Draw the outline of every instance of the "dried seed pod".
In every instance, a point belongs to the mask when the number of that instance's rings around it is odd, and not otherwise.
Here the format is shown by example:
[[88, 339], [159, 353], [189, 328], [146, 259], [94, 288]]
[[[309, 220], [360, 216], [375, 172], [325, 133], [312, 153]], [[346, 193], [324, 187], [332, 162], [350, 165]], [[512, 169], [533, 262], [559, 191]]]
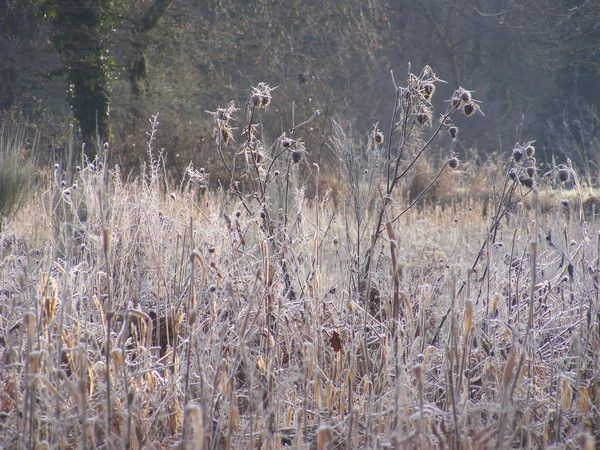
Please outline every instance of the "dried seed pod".
[[422, 85], [421, 89], [421, 93], [423, 97], [427, 100], [431, 98], [435, 91], [435, 85], [432, 83], [426, 83]]
[[295, 164], [300, 162], [302, 158], [302, 152], [297, 150], [293, 150], [295, 151], [292, 151], [292, 160]]
[[460, 108], [462, 102], [460, 98], [456, 96], [455, 96], [451, 98], [451, 104], [454, 109], [456, 109]]
[[431, 119], [431, 114], [427, 111], [422, 111], [417, 114], [416, 117], [417, 122], [421, 125], [425, 125], [429, 123]]
[[528, 188], [532, 188], [533, 186], [533, 179], [527, 176], [521, 176], [519, 179], [520, 183]]
[[534, 146], [530, 145], [529, 145], [525, 148], [525, 152], [528, 157], [532, 157], [534, 155], [535, 151], [535, 150]]
[[460, 93], [460, 98], [463, 102], [467, 103], [471, 102], [472, 98], [472, 97], [470, 92], [466, 90], [462, 90], [461, 95]]
[[460, 163], [459, 159], [457, 157], [453, 157], [448, 160], [448, 164], [452, 169], [456, 169], [459, 167]]
[[253, 94], [251, 99], [252, 101], [253, 106], [256, 108], [260, 107], [262, 103], [262, 97], [260, 94], [256, 93], [257, 94]]
[[558, 172], [559, 180], [564, 183], [565, 182], [569, 181], [570, 177], [570, 170], [565, 167], [563, 167], [558, 170]]
[[379, 145], [383, 143], [384, 141], [384, 135], [381, 131], [377, 131], [374, 136], [374, 139], [375, 143]]
[[450, 126], [448, 130], [449, 133], [452, 139], [456, 139], [456, 138], [458, 134], [458, 128], [455, 126]]
[[466, 103], [463, 108], [463, 113], [464, 111], [465, 116], [469, 117], [475, 114], [476, 110], [476, 106], [475, 104], [471, 102], [472, 103]]
[[512, 170], [511, 168], [508, 174], [510, 178], [514, 181], [518, 180], [517, 179], [517, 171], [513, 168]]
[[531, 166], [529, 167], [527, 167], [526, 171], [528, 176], [531, 177], [533, 177], [535, 175], [536, 171], [535, 167]]
[[515, 162], [519, 162], [522, 158], [523, 156], [523, 152], [521, 148], [519, 147], [517, 147], [513, 149], [513, 151], [512, 155]]

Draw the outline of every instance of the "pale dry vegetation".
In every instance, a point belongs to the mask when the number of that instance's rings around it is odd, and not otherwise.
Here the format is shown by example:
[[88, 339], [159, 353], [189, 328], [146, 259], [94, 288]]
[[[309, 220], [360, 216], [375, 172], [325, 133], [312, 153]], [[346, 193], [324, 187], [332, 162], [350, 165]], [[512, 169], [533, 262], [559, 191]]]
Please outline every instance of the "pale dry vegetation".
[[[377, 126], [363, 143], [335, 122], [330, 150], [339, 158], [338, 183], [344, 186], [337, 200], [319, 185], [321, 174], [299, 136], [310, 117], [268, 144], [256, 122], [259, 110], [270, 105], [272, 90], [263, 83], [254, 88], [241, 111], [232, 104], [214, 112], [216, 135], [214, 150], [226, 174], [219, 188], [208, 188], [209, 173], [190, 165], [182, 182], [171, 181], [153, 144], [158, 124], [154, 117], [148, 143], [148, 165], [140, 176], [128, 179], [101, 159], [72, 168], [62, 163], [47, 169], [47, 184], [30, 195], [27, 204], [2, 231], [0, 277], [0, 441], [11, 448], [283, 448], [468, 448], [557, 447], [593, 449], [600, 436], [600, 238], [596, 210], [585, 205], [594, 192], [581, 184], [569, 163], [540, 171], [527, 142], [485, 164], [457, 161], [450, 116], [478, 112], [469, 90], [456, 89], [441, 116], [434, 115], [430, 101], [439, 80], [428, 67], [417, 76], [410, 74], [405, 87], [395, 86], [396, 102], [386, 131]], [[415, 169], [426, 171], [425, 181], [414, 180]], [[309, 186], [314, 187], [314, 199], [304, 195]]]

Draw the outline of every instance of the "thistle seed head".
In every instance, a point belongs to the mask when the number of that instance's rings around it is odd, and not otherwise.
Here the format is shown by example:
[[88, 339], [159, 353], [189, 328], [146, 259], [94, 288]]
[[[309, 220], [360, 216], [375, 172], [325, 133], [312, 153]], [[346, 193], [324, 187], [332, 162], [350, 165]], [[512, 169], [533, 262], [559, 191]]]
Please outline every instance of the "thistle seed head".
[[472, 102], [468, 103], [466, 103], [463, 107], [463, 111], [465, 115], [465, 116], [469, 117], [475, 114], [476, 110], [477, 109], [475, 104]]
[[513, 149], [513, 151], [512, 155], [515, 162], [519, 162], [522, 158], [523, 156], [523, 152], [521, 148], [519, 147], [517, 147]]
[[458, 134], [458, 128], [455, 126], [450, 126], [448, 130], [449, 133], [451, 138], [454, 139], [456, 139]]

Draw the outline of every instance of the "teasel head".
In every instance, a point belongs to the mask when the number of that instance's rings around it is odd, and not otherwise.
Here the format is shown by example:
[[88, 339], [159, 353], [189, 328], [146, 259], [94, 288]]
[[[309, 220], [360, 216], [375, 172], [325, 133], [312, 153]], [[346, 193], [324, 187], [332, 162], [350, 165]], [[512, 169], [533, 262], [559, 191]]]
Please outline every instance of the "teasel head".
[[294, 149], [292, 152], [291, 156], [293, 163], [297, 164], [298, 163], [302, 160], [303, 154], [302, 150]]
[[448, 129], [449, 134], [452, 139], [456, 139], [459, 131], [457, 127], [455, 126], [450, 126]]
[[432, 114], [430, 109], [426, 107], [424, 107], [416, 116], [416, 120], [419, 124], [424, 126], [426, 125], [430, 125], [431, 123]]
[[470, 117], [474, 115], [477, 110], [477, 107], [475, 103], [473, 102], [468, 102], [470, 103], [466, 103], [463, 107], [463, 111], [466, 117]]
[[564, 183], [570, 180], [570, 170], [565, 166], [560, 166], [558, 170], [558, 176], [560, 181]]
[[448, 163], [449, 167], [453, 169], [457, 169], [459, 167], [460, 163], [459, 159], [456, 156], [449, 158]]
[[461, 88], [460, 95], [460, 100], [466, 103], [470, 103], [472, 99], [472, 97], [471, 93], [467, 90]]
[[374, 133], [374, 142], [378, 145], [379, 145], [383, 144], [384, 140], [384, 133], [378, 130]]
[[532, 178], [533, 178], [536, 173], [536, 169], [535, 166], [530, 166], [526, 168], [526, 172], [529, 177]]
[[430, 100], [433, 95], [435, 92], [435, 85], [431, 82], [426, 82], [421, 85], [420, 92], [422, 96], [425, 100]]
[[519, 177], [519, 182], [524, 186], [531, 189], [533, 186], [533, 179], [528, 176], [523, 176]]
[[515, 162], [519, 162], [522, 158], [523, 156], [523, 152], [522, 148], [517, 146], [513, 150], [512, 155]]
[[282, 137], [281, 143], [283, 148], [288, 148], [292, 147], [295, 141], [294, 140], [290, 138], [284, 137], [283, 139]]
[[535, 153], [535, 147], [532, 145], [530, 144], [526, 146], [525, 151], [526, 155], [529, 157], [533, 157]]
[[257, 86], [252, 88], [251, 95], [251, 102], [254, 108], [259, 109], [261, 108], [266, 109], [270, 105], [272, 97], [271, 92], [276, 88], [272, 88], [267, 84], [261, 81]]

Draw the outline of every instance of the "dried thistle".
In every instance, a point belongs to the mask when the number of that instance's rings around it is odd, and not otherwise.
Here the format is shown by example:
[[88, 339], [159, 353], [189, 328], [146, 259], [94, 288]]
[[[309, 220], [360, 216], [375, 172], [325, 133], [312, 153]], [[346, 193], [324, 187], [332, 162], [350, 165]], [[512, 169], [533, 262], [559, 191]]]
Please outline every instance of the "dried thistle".
[[463, 113], [464, 111], [465, 116], [469, 117], [473, 115], [474, 115], [477, 110], [477, 105], [473, 102], [468, 102], [470, 103], [466, 103], [463, 107]]
[[426, 125], [431, 125], [432, 113], [431, 109], [427, 107], [423, 107], [419, 113], [417, 113], [416, 117], [416, 121], [421, 125], [425, 126]]
[[519, 162], [522, 158], [523, 156], [523, 152], [521, 147], [515, 147], [513, 150], [512, 155], [515, 162]]
[[558, 176], [560, 181], [564, 183], [570, 180], [570, 170], [565, 166], [561, 166], [558, 170]]
[[531, 145], [527, 145], [525, 149], [525, 152], [528, 157], [533, 157], [533, 156], [535, 152], [535, 148], [534, 146], [530, 144]]
[[251, 96], [251, 102], [254, 108], [261, 109], [266, 109], [270, 105], [272, 98], [271, 92], [277, 88], [272, 88], [267, 84], [261, 81], [256, 87], [252, 87]]
[[432, 82], [426, 82], [421, 85], [420, 93], [425, 100], [430, 100], [433, 95], [435, 92], [436, 87], [435, 86]]

